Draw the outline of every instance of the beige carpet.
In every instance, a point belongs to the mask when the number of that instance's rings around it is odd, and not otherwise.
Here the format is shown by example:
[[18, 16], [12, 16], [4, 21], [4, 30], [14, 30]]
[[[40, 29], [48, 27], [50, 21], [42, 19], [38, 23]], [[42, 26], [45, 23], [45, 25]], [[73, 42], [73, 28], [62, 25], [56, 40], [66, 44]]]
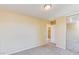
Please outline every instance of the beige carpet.
[[13, 55], [78, 55], [79, 53], [71, 52], [73, 51], [65, 50], [57, 47], [56, 48], [54, 44], [48, 44], [46, 45], [34, 48], [27, 50], [26, 50], [12, 54]]

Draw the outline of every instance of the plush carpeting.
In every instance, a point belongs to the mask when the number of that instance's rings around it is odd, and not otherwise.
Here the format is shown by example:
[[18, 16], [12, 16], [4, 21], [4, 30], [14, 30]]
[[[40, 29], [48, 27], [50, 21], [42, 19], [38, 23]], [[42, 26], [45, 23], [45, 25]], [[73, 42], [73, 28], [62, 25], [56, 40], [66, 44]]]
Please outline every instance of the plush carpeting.
[[70, 51], [66, 50], [56, 47], [54, 46], [56, 45], [51, 44], [47, 44], [47, 45], [34, 48], [27, 50], [26, 50], [12, 54], [10, 55], [78, 55], [79, 53], [77, 53]]

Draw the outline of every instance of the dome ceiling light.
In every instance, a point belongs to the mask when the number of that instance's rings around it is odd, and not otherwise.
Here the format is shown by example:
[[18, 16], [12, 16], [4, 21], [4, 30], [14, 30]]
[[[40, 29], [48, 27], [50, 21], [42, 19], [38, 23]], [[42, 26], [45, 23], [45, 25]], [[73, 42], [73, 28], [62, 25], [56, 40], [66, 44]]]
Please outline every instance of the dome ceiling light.
[[41, 7], [45, 10], [51, 10], [52, 8], [52, 4], [46, 4]]

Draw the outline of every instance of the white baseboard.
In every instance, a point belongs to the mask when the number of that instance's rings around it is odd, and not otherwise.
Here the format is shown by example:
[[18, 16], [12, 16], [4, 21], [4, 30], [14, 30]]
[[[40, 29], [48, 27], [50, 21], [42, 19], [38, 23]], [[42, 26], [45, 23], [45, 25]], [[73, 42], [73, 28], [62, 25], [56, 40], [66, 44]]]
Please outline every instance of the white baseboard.
[[34, 45], [29, 47], [30, 48], [25, 48], [24, 50], [24, 48], [19, 50], [13, 51], [12, 52], [3, 54], [4, 55], [10, 55], [21, 51], [26, 50], [33, 48], [44, 45], [47, 43], [43, 44], [40, 44], [42, 45], [38, 44]]
[[63, 47], [59, 45], [57, 45], [55, 46], [63, 49], [66, 49], [66, 47]]

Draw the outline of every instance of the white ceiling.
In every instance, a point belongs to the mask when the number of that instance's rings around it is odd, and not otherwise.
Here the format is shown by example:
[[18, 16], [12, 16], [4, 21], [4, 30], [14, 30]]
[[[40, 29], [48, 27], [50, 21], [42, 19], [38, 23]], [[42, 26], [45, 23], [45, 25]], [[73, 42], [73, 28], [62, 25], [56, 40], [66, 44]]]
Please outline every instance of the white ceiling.
[[32, 16], [40, 18], [49, 19], [54, 17], [58, 17], [64, 15], [71, 15], [73, 11], [74, 12], [79, 10], [79, 5], [75, 4], [76, 5], [72, 4], [73, 5], [69, 4], [71, 5], [67, 4], [57, 4], [53, 5], [53, 8], [49, 11], [45, 11], [41, 9], [42, 4], [9, 4], [7, 5], [0, 5], [0, 8], [4, 8], [5, 10], [9, 10], [15, 12], [20, 13], [25, 15]]

